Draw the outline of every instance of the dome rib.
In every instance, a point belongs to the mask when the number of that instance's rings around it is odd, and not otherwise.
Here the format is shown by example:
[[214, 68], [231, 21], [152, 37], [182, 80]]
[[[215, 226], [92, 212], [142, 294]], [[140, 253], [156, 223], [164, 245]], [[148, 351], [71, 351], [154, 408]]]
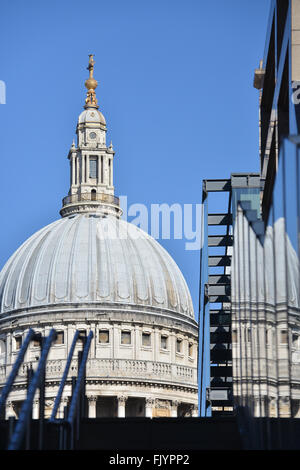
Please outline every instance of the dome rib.
[[84, 215], [81, 217], [77, 217], [78, 223], [76, 234], [74, 241], [74, 249], [72, 263], [72, 274], [74, 289], [75, 289], [74, 294], [78, 299], [87, 299], [89, 295], [89, 283], [88, 276], [89, 268], [88, 264], [89, 260], [88, 255], [88, 240], [89, 218]]
[[[47, 279], [46, 284], [46, 303], [54, 303], [56, 300], [56, 293], [55, 289], [56, 279], [56, 264], [59, 257], [59, 250], [62, 243], [65, 238], [65, 233], [72, 229], [69, 224], [69, 220], [65, 219], [65, 223], [60, 226], [52, 235], [51, 243], [53, 243], [53, 248], [49, 262], [49, 267]], [[70, 267], [68, 262], [67, 269]]]
[[[111, 281], [112, 277], [110, 255], [108, 248], [107, 240], [105, 239], [102, 224], [97, 224], [96, 238], [99, 243], [96, 243], [97, 261], [96, 266], [97, 276], [97, 280], [96, 299], [104, 299], [111, 298], [111, 291], [110, 287], [112, 283]], [[101, 295], [101, 290], [104, 290], [104, 292]], [[106, 289], [106, 295], [105, 292], [105, 287]]]
[[[140, 253], [138, 239], [134, 244], [131, 237], [128, 237], [130, 243], [130, 247], [132, 255], [136, 261], [135, 266], [135, 270], [136, 274], [135, 278], [136, 282], [136, 295], [137, 299], [143, 302], [143, 303], [150, 299], [150, 285], [149, 278], [147, 270], [143, 270], [143, 265], [141, 255]], [[143, 283], [141, 279], [142, 279], [143, 277]]]
[[149, 243], [149, 246], [148, 250], [149, 254], [147, 258], [148, 262], [150, 262], [150, 269], [152, 285], [153, 292], [152, 294], [152, 298], [156, 304], [161, 306], [163, 305], [168, 309], [167, 292], [163, 270], [156, 252], [154, 251], [150, 241], [150, 244], [148, 239], [147, 242], [145, 240], [145, 244]]
[[152, 240], [150, 240], [150, 245], [151, 243], [152, 248], [156, 253], [160, 260], [160, 265], [163, 270], [166, 287], [167, 296], [168, 300], [169, 307], [173, 309], [177, 307], [178, 303], [177, 293], [177, 289], [175, 288], [174, 290], [174, 278], [172, 274], [172, 270], [168, 270], [168, 263], [163, 255], [160, 245], [155, 246], [152, 242]]
[[[136, 284], [135, 286], [136, 281], [135, 270], [133, 263], [133, 259], [130, 253], [130, 236], [129, 238], [125, 229], [125, 225], [120, 224], [120, 237], [119, 239], [123, 255], [125, 269], [127, 274], [126, 279], [127, 284], [130, 295], [131, 303], [135, 303], [137, 301], [136, 288]], [[127, 262], [128, 259], [130, 259], [130, 263]], [[125, 239], [124, 237], [125, 234]], [[134, 253], [133, 256], [134, 258]]]
[[[121, 240], [119, 236], [121, 229], [120, 224], [117, 228], [108, 217], [107, 219], [108, 221], [109, 231], [111, 234], [111, 238], [109, 241], [110, 248], [109, 250], [112, 261], [113, 259], [112, 266], [114, 269], [114, 276], [113, 276], [115, 285], [114, 288], [115, 297], [115, 301], [120, 302], [120, 300], [131, 300], [130, 289], [130, 282], [128, 278], [128, 269], [122, 246]], [[127, 273], [127, 276], [124, 274]]]
[[43, 236], [41, 240], [38, 239], [36, 245], [33, 246], [31, 251], [28, 252], [26, 260], [24, 264], [24, 268], [20, 275], [20, 280], [19, 282], [20, 288], [18, 291], [18, 300], [20, 304], [25, 303], [27, 299], [29, 303], [33, 304], [33, 295], [32, 288], [35, 281], [35, 277], [37, 273], [38, 260], [41, 251], [45, 242], [49, 236], [50, 232], [48, 230]]
[[[36, 248], [40, 243], [39, 237], [44, 238], [44, 234], [48, 232], [49, 225], [36, 233], [24, 243], [19, 255], [15, 260], [14, 266], [11, 267], [11, 270], [15, 277], [15, 282], [10, 282], [10, 279], [8, 279], [8, 294], [10, 291], [12, 296], [10, 304], [5, 303], [8, 310], [11, 305], [13, 305], [13, 308], [16, 308], [19, 303], [21, 308], [23, 304], [26, 304], [26, 300], [20, 300], [20, 292], [22, 292], [23, 283], [24, 279], [24, 273], [26, 269], [31, 256]], [[28, 300], [30, 293], [28, 284], [28, 289], [27, 298]], [[29, 279], [34, 273], [28, 273]]]
[[[57, 248], [57, 242], [56, 235], [61, 229], [60, 224], [57, 224], [53, 230], [49, 230], [49, 235], [45, 241], [42, 248], [38, 258], [36, 270], [37, 271], [38, 281], [35, 285], [33, 292], [34, 303], [38, 305], [40, 302], [47, 303], [47, 294], [48, 290], [53, 291], [53, 287], [51, 285], [51, 278], [53, 263], [54, 262], [53, 255]], [[65, 231], [68, 228], [66, 223]]]

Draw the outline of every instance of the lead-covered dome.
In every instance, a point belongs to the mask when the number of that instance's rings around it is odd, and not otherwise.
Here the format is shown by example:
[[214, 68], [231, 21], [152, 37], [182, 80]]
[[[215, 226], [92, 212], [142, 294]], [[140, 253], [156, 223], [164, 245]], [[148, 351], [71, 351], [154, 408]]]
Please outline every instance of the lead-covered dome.
[[78, 125], [87, 124], [99, 124], [103, 126], [106, 126], [106, 121], [103, 114], [98, 110], [93, 108], [89, 108], [85, 110], [79, 115], [78, 121]]
[[92, 214], [77, 214], [56, 221], [45, 227], [29, 238], [8, 261], [0, 274], [0, 299], [1, 313], [50, 305], [90, 303], [97, 305], [103, 303], [115, 306], [122, 305], [150, 307], [150, 311], [168, 310], [194, 319], [191, 297], [182, 273], [170, 255], [150, 236], [135, 226], [113, 216], [103, 217]]

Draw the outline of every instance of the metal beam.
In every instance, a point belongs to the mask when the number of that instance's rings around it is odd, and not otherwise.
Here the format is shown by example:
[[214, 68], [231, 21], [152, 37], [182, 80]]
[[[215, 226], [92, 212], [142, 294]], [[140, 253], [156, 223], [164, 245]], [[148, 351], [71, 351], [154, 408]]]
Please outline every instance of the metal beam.
[[225, 255], [221, 256], [209, 256], [208, 259], [208, 263], [209, 267], [224, 266], [230, 266], [231, 264], [231, 256]]
[[216, 285], [208, 285], [208, 296], [230, 296], [231, 290], [230, 285], [226, 284], [218, 284]]
[[219, 180], [203, 180], [203, 189], [207, 192], [231, 191], [231, 180], [229, 179], [221, 179]]
[[232, 246], [233, 244], [233, 236], [231, 235], [209, 235], [208, 238], [208, 245], [209, 247], [224, 246]]
[[232, 214], [208, 214], [207, 222], [209, 226], [214, 225], [231, 225], [232, 223]]
[[222, 284], [230, 284], [231, 281], [229, 280], [231, 279], [230, 275], [220, 274], [217, 274], [213, 275], [209, 275], [208, 279], [208, 283], [211, 285]]

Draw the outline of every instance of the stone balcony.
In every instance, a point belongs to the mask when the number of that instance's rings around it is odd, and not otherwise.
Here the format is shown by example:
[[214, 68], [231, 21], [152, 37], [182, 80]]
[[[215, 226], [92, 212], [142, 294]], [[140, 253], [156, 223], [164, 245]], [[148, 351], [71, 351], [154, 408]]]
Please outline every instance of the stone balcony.
[[[138, 360], [116, 359], [102, 359], [92, 358], [87, 360], [86, 375], [88, 379], [119, 379], [142, 380], [177, 384], [189, 386], [197, 386], [197, 368], [180, 365], [161, 362]], [[66, 359], [59, 359], [57, 360], [48, 360], [46, 366], [46, 379], [53, 380], [57, 379], [60, 380], [64, 371]], [[39, 362], [36, 361], [22, 363], [16, 382], [19, 383], [26, 381], [27, 375], [27, 371], [31, 366], [35, 370]], [[0, 368], [0, 383], [4, 383], [11, 369], [11, 366], [2, 366]], [[77, 359], [71, 362], [69, 377], [77, 375], [78, 367]]]
[[119, 216], [122, 214], [119, 204], [119, 198], [111, 194], [103, 193], [98, 193], [95, 191], [90, 191], [92, 192], [87, 192], [68, 195], [62, 201], [62, 209], [59, 211], [62, 217], [70, 215], [74, 213], [91, 212], [98, 212], [104, 214], [113, 214]]

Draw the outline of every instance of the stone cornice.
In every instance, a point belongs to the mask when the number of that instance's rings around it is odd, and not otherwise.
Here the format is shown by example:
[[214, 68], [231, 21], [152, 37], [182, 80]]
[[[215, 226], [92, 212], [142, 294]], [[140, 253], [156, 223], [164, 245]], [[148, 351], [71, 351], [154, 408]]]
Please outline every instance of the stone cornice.
[[[120, 379], [108, 379], [104, 378], [98, 379], [92, 379], [86, 378], [86, 386], [91, 385], [101, 385], [116, 386], [123, 385], [135, 387], [147, 387], [149, 390], [149, 387], [166, 389], [176, 391], [181, 391], [198, 395], [198, 386], [178, 384], [151, 381], [149, 380], [143, 380], [126, 378]], [[23, 391], [27, 389], [26, 383], [17, 383], [12, 386], [12, 391], [16, 391], [20, 390]], [[60, 384], [60, 380], [47, 380], [47, 390], [49, 390], [49, 387], [58, 387]], [[71, 380], [67, 380], [66, 385], [71, 387]]]
[[195, 320], [182, 314], [165, 309], [156, 309], [150, 306], [142, 306], [123, 304], [105, 303], [94, 302], [96, 303], [78, 304], [65, 304], [40, 306], [16, 310], [8, 313], [2, 314], [0, 320], [1, 330], [15, 330], [17, 326], [20, 328], [25, 328], [37, 326], [51, 326], [55, 327], [55, 324], [67, 324], [79, 322], [82, 323], [105, 321], [113, 322], [150, 324], [177, 330], [184, 328], [192, 334], [198, 336], [198, 327]]
[[119, 218], [122, 214], [122, 211], [119, 206], [113, 204], [109, 204], [96, 202], [95, 203], [91, 202], [81, 202], [83, 201], [75, 203], [64, 205], [60, 211], [60, 216], [65, 217], [75, 214], [88, 213], [95, 213], [101, 215], [105, 214], [108, 215], [114, 215]]

